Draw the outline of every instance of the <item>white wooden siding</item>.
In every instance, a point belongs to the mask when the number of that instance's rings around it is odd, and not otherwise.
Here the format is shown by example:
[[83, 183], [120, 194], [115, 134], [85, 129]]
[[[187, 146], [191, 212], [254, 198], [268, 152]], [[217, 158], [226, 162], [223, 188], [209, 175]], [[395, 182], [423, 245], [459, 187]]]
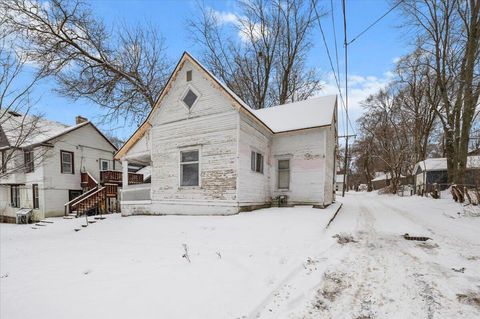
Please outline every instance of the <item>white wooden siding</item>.
[[[199, 214], [218, 213], [217, 206], [208, 204], [212, 202], [223, 203], [227, 206], [235, 206], [236, 196], [237, 139], [238, 113], [227, 98], [200, 72], [187, 61], [180, 70], [169, 92], [162, 101], [151, 122], [152, 126], [150, 131], [152, 144], [152, 177], [151, 182], [152, 214], [166, 213], [181, 214], [191, 212], [192, 208]], [[200, 175], [201, 185], [197, 187], [180, 187], [180, 151], [186, 148], [200, 148]], [[181, 101], [185, 90], [192, 85], [200, 96], [190, 111]], [[192, 81], [186, 82], [186, 70], [192, 70]], [[199, 201], [205, 205], [198, 205]]]
[[[325, 171], [325, 167], [327, 163], [326, 156], [326, 135], [328, 131], [328, 127], [278, 134], [273, 137], [272, 152], [272, 158], [274, 162], [272, 171], [271, 186], [274, 196], [284, 194], [288, 196], [288, 201], [293, 204], [298, 203], [324, 204], [325, 199], [325, 184], [326, 180]], [[278, 190], [277, 185], [277, 160], [284, 157], [290, 157], [290, 185], [289, 190]]]
[[[271, 154], [272, 134], [263, 127], [244, 114], [241, 114], [240, 119], [239, 148], [239, 170], [238, 195], [239, 205], [259, 205], [270, 202], [272, 195], [270, 186], [271, 166]], [[251, 170], [251, 151], [260, 152], [264, 157], [264, 170], [263, 174]]]

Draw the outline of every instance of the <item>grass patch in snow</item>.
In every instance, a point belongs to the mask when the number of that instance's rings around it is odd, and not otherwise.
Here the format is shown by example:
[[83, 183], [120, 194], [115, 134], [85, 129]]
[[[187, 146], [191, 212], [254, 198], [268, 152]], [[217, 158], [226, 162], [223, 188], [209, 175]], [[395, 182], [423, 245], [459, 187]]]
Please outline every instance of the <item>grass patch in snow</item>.
[[459, 302], [470, 305], [480, 310], [480, 293], [470, 292], [466, 294], [457, 294], [457, 298]]
[[337, 238], [337, 243], [344, 245], [350, 243], [357, 243], [357, 242], [351, 234], [343, 233], [339, 233], [341, 234], [336, 234], [333, 236], [331, 237], [336, 238]]

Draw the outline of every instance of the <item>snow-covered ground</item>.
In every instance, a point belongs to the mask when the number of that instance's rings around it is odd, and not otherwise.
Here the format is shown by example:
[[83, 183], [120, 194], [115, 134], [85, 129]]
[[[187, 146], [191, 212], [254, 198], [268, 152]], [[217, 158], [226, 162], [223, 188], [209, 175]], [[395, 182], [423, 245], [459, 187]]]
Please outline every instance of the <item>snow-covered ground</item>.
[[[351, 193], [341, 200], [344, 204], [337, 217], [326, 231], [325, 227], [337, 207], [320, 210], [303, 207], [259, 210], [234, 216], [158, 216], [122, 218], [115, 214], [85, 228], [80, 227], [84, 220], [51, 219], [55, 223], [36, 229], [23, 225], [0, 224], [0, 318], [210, 318], [477, 318], [480, 314], [480, 217], [463, 217], [462, 206], [445, 199], [439, 200], [360, 193]], [[408, 241], [402, 238], [403, 233], [433, 238], [426, 242]], [[184, 250], [183, 243], [187, 248], [191, 263], [182, 257]], [[83, 228], [78, 233], [73, 228]]]

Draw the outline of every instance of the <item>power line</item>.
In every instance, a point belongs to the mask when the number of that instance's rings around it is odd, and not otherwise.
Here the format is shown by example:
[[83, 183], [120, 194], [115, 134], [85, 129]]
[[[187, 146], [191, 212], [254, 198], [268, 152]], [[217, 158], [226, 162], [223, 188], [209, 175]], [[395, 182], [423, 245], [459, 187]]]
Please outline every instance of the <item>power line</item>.
[[360, 37], [370, 29], [396, 8], [403, 2], [406, 0], [400, 0], [392, 7], [386, 12], [362, 31], [360, 33], [347, 43], [346, 44], [346, 45], [350, 45], [352, 43]]
[[[345, 108], [347, 119], [349, 119], [348, 114], [348, 51], [347, 32], [347, 28], [346, 7], [345, 0], [342, 0], [342, 11], [343, 15], [344, 33], [344, 42], [345, 74]], [[342, 193], [342, 197], [346, 196], [345, 195], [346, 183], [346, 177], [348, 173], [348, 136], [349, 138], [348, 130], [348, 126], [347, 124], [346, 131], [345, 154], [344, 163], [343, 186]]]
[[[330, 65], [331, 68], [335, 79], [335, 83], [339, 92], [340, 97], [342, 106], [345, 110], [345, 103], [340, 85], [339, 78], [338, 80], [337, 73], [333, 65], [333, 64], [329, 48], [326, 42], [325, 34], [324, 33], [323, 28], [320, 21], [320, 17], [317, 10], [316, 5], [316, 1], [314, 0], [313, 3], [313, 7], [316, 15], [316, 19], [318, 23], [321, 33], [323, 42], [326, 50]], [[346, 111], [346, 124], [345, 126], [346, 128], [349, 124], [353, 130], [353, 126], [348, 116], [348, 114]]]
[[333, 0], [331, 0], [330, 3], [331, 8], [332, 26], [334, 36], [335, 52], [336, 59], [337, 73], [339, 81], [340, 81], [339, 61], [338, 56], [337, 40], [335, 22], [333, 4]]

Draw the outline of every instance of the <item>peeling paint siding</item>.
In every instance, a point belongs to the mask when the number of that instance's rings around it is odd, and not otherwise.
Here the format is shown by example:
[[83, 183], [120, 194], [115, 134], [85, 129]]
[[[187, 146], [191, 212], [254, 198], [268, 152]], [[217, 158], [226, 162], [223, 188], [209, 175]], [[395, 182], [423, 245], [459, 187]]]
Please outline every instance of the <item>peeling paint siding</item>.
[[[272, 171], [271, 186], [274, 196], [284, 194], [288, 196], [289, 202], [296, 203], [302, 203], [323, 204], [325, 199], [325, 183], [326, 179], [325, 172], [325, 166], [328, 165], [326, 155], [325, 134], [328, 134], [329, 128], [318, 128], [310, 130], [279, 134], [274, 136], [272, 147]], [[290, 157], [290, 190], [278, 190], [277, 183], [277, 163], [278, 157]], [[328, 154], [329, 158], [332, 155]]]
[[151, 146], [150, 131], [147, 131], [144, 136], [133, 145], [129, 150], [128, 155], [134, 157], [135, 155], [147, 153], [151, 151]]
[[[262, 204], [270, 201], [272, 196], [271, 191], [270, 184], [271, 162], [270, 158], [271, 154], [272, 134], [244, 114], [240, 114], [239, 167], [239, 182], [238, 199], [240, 205], [257, 204]], [[251, 170], [251, 151], [259, 152], [264, 155], [264, 173], [262, 174]]]
[[[232, 212], [236, 212], [237, 142], [238, 113], [227, 98], [223, 96], [213, 84], [202, 75], [197, 69], [188, 62], [183, 65], [170, 89], [152, 119], [151, 138], [152, 147], [151, 214], [182, 214], [196, 209], [196, 213], [221, 213], [216, 205], [208, 205], [209, 200], [234, 207]], [[200, 187], [180, 187], [180, 150], [188, 148], [198, 148], [200, 152]], [[185, 92], [190, 85], [200, 96], [190, 111], [181, 100]], [[186, 70], [192, 70], [192, 82], [186, 82]], [[207, 204], [200, 207], [194, 203], [203, 202]]]
[[336, 131], [335, 126], [331, 125], [326, 132], [326, 160], [325, 175], [325, 179], [324, 194], [325, 192], [324, 204], [331, 204], [334, 200], [335, 183], [336, 167], [335, 153], [336, 149]]

